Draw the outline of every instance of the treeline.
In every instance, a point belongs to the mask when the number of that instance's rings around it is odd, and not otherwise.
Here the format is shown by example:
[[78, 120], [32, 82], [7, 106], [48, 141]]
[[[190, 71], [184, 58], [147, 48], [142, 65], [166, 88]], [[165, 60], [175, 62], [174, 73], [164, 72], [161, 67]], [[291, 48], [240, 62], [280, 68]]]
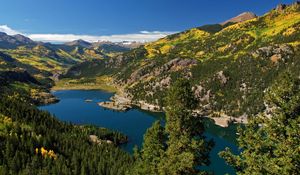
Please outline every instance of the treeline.
[[[77, 126], [59, 121], [47, 112], [41, 111], [34, 106], [30, 106], [16, 97], [12, 96], [8, 97], [1, 96], [0, 107], [0, 174], [56, 174], [64, 175], [75, 174], [125, 174], [131, 166], [133, 161], [130, 155], [116, 146], [126, 141], [127, 137], [117, 132], [113, 132], [102, 128], [97, 128], [93, 126]], [[89, 135], [96, 135], [102, 144], [90, 142]]]

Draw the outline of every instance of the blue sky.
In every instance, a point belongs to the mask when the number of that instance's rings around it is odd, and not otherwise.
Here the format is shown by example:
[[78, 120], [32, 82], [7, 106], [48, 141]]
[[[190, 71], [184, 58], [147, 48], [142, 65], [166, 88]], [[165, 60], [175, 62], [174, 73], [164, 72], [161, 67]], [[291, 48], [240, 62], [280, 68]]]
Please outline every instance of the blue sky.
[[207, 24], [218, 23], [226, 20], [243, 12], [248, 11], [261, 15], [273, 8], [280, 3], [291, 3], [295, 0], [1, 0], [0, 13], [0, 30], [11, 34], [20, 33], [28, 36], [36, 40], [50, 41], [56, 39], [55, 41], [63, 41], [81, 38], [92, 41], [96, 39], [113, 40], [153, 40], [171, 33]]

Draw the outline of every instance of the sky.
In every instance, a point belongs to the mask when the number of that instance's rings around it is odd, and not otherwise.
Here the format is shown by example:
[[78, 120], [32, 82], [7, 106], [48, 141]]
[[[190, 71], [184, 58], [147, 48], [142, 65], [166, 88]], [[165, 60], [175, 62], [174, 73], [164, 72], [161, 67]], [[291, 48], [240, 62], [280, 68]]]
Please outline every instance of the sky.
[[296, 0], [1, 0], [0, 13], [0, 31], [11, 35], [16, 34], [22, 34], [36, 41], [55, 42], [66, 42], [78, 39], [83, 39], [92, 42], [100, 40], [117, 41], [152, 41], [170, 34], [207, 24], [213, 24], [222, 22], [243, 12], [249, 11], [258, 15], [262, 15], [273, 8], [279, 3], [290, 4]]

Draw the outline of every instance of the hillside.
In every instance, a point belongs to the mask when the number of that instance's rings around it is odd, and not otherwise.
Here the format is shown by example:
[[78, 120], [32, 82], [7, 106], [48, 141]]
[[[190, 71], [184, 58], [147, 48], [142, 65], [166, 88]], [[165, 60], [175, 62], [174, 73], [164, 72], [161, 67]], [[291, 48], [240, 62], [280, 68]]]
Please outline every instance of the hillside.
[[115, 85], [124, 88], [123, 96], [130, 99], [134, 104], [152, 104], [160, 108], [164, 106], [164, 98], [166, 90], [179, 77], [184, 77], [190, 80], [194, 87], [194, 92], [199, 102], [198, 109], [202, 114], [214, 116], [231, 116], [235, 117], [252, 115], [264, 109], [263, 97], [264, 92], [279, 75], [289, 70], [295, 73], [299, 72], [300, 38], [300, 6], [298, 3], [274, 9], [262, 16], [237, 23], [231, 22], [224, 25], [217, 24], [203, 26], [165, 37], [155, 42], [150, 43], [118, 56], [107, 60], [87, 62], [72, 67], [64, 77], [80, 79], [108, 76], [114, 79]]
[[37, 78], [48, 78], [54, 76], [54, 79], [59, 74], [63, 73], [68, 68], [74, 65], [85, 61], [97, 59], [105, 59], [114, 55], [117, 55], [123, 52], [129, 51], [131, 48], [121, 44], [115, 43], [109, 43], [104, 44], [94, 43], [90, 43], [82, 40], [78, 40], [63, 44], [55, 44], [39, 42], [32, 41], [31, 39], [19, 34], [17, 35], [8, 35], [2, 32], [0, 34], [0, 70], [7, 70], [15, 68], [22, 68], [26, 70]]
[[26, 41], [25, 37], [20, 35], [16, 36], [3, 35], [11, 41], [15, 37], [25, 41], [19, 43], [11, 42], [10, 47], [1, 47], [0, 58], [0, 149], [4, 151], [0, 151], [0, 174], [125, 174], [132, 165], [133, 161], [132, 157], [118, 146], [128, 141], [128, 137], [118, 132], [94, 126], [77, 125], [60, 121], [47, 112], [39, 110], [35, 105], [41, 105], [58, 102], [58, 99], [51, 94], [49, 88], [51, 87], [56, 75], [72, 65], [90, 59], [102, 59], [108, 57], [100, 52], [92, 53], [93, 49], [80, 47], [81, 51], [75, 52], [69, 52], [67, 49], [71, 50], [78, 47], [40, 43]]
[[[18, 98], [18, 95], [8, 96], [0, 94], [1, 99], [0, 104], [0, 136], [1, 140], [0, 147], [2, 151], [0, 153], [0, 174], [124, 174], [131, 167], [133, 160], [128, 154], [116, 146], [127, 141], [127, 137], [117, 132], [111, 131], [107, 129], [90, 126], [82, 126], [70, 124], [59, 121], [47, 112], [38, 110], [36, 107], [26, 104], [25, 99]], [[96, 140], [91, 139], [96, 137]]]

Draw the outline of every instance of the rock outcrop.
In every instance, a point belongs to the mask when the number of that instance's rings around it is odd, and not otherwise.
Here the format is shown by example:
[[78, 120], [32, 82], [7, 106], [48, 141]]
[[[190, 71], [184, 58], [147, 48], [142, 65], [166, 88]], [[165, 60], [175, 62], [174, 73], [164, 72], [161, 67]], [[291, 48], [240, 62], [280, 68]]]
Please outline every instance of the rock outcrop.
[[249, 20], [257, 17], [254, 13], [250, 12], [245, 12], [241, 14], [226, 21], [221, 23], [221, 25], [224, 25], [228, 23], [237, 23]]
[[293, 51], [292, 47], [287, 44], [280, 44], [282, 45], [277, 45], [262, 47], [253, 52], [252, 51], [252, 56], [254, 56], [256, 58], [265, 58], [269, 59], [273, 62], [276, 63], [280, 61], [286, 61], [286, 59], [289, 59], [292, 54], [293, 56], [294, 51]]

